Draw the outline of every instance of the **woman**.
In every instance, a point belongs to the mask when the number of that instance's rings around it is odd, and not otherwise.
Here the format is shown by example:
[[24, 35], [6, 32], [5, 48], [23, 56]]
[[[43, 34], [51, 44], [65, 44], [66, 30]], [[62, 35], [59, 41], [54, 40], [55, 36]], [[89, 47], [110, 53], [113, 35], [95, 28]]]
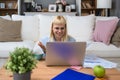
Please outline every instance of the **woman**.
[[67, 34], [67, 24], [65, 18], [62, 16], [56, 16], [53, 20], [51, 26], [51, 30], [50, 35], [45, 37], [38, 41], [38, 45], [40, 49], [39, 50], [41, 49], [42, 52], [40, 53], [46, 53], [46, 47], [45, 47], [47, 42], [53, 42], [57, 41], [66, 42], [66, 41], [75, 42], [76, 40]]

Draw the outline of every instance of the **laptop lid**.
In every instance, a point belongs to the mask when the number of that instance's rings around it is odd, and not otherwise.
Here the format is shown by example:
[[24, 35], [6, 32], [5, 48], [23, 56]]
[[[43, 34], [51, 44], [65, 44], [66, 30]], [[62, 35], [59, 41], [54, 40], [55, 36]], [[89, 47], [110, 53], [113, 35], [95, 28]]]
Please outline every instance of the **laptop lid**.
[[86, 46], [86, 42], [48, 42], [46, 46], [46, 57], [45, 61], [46, 59], [46, 64], [47, 66], [58, 65], [80, 65], [82, 66], [84, 61]]

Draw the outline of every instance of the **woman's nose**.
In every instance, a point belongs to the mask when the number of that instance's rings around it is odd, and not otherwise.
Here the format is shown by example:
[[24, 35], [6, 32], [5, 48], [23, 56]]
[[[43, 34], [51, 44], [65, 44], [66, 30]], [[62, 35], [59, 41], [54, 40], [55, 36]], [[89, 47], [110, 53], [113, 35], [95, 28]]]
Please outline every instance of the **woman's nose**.
[[61, 32], [63, 30], [59, 29], [58, 32]]

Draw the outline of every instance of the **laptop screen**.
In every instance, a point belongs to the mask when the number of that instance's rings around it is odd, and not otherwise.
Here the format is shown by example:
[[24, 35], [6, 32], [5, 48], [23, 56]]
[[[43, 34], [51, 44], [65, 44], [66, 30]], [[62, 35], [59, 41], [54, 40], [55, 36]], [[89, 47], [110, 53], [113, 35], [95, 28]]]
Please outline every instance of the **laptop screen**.
[[84, 61], [83, 60], [85, 53], [85, 47], [86, 43], [84, 42], [48, 42], [47, 45], [46, 60], [46, 62], [49, 66], [49, 64], [52, 65], [80, 65], [80, 60]]

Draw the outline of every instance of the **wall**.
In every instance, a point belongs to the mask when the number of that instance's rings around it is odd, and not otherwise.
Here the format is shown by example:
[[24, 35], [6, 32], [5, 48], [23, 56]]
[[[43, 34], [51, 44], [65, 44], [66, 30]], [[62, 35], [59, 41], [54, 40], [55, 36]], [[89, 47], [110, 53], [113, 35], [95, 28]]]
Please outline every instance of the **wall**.
[[120, 19], [120, 0], [112, 0], [112, 9], [110, 11], [110, 16], [118, 16]]
[[[120, 0], [112, 0], [112, 9], [110, 11], [110, 16], [116, 16], [120, 18]], [[118, 25], [120, 25], [120, 20], [119, 23]]]

